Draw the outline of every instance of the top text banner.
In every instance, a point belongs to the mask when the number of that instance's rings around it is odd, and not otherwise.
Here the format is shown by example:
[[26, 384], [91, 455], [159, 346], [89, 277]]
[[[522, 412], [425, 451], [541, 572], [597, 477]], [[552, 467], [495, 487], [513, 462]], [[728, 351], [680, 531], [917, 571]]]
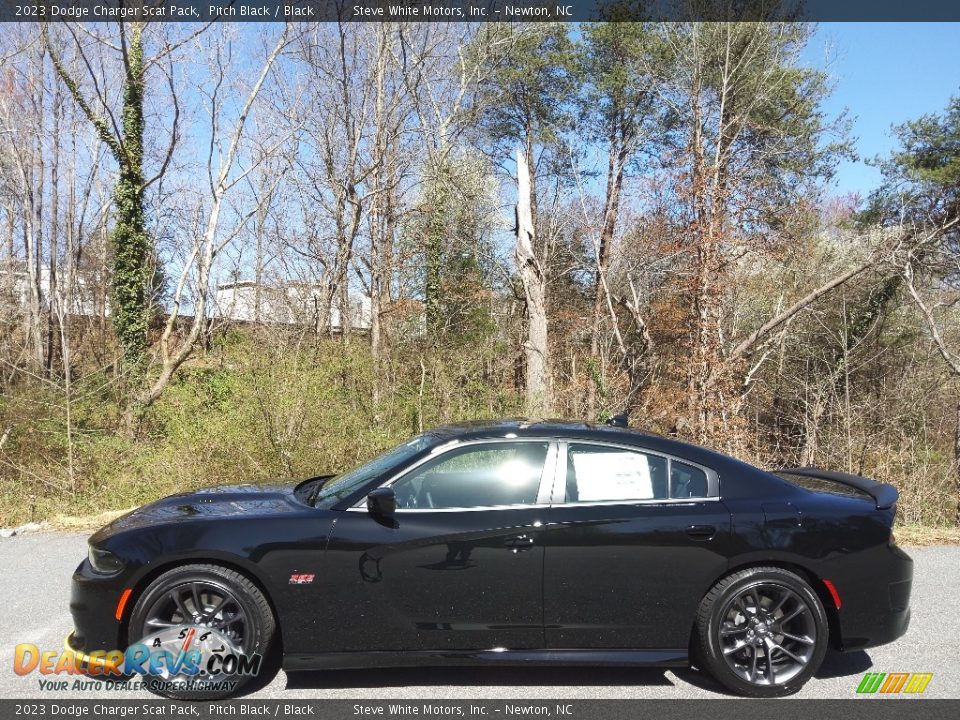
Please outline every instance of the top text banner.
[[609, 20], [630, 21], [784, 20], [829, 22], [850, 21], [890, 22], [895, 21], [960, 21], [960, 0], [477, 0], [34, 0], [0, 0], [0, 21], [7, 22], [105, 22], [128, 21], [163, 22], [295, 22], [299, 21], [392, 22], [576, 22]]

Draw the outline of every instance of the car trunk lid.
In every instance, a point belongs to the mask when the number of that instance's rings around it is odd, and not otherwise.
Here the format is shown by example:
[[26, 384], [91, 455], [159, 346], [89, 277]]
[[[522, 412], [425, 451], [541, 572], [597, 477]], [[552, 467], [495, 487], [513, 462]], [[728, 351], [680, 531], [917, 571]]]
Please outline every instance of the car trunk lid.
[[889, 509], [895, 505], [899, 496], [897, 489], [892, 485], [861, 476], [848, 473], [820, 469], [813, 467], [786, 468], [777, 472], [783, 474], [811, 478], [838, 483], [865, 493], [873, 499], [878, 510]]

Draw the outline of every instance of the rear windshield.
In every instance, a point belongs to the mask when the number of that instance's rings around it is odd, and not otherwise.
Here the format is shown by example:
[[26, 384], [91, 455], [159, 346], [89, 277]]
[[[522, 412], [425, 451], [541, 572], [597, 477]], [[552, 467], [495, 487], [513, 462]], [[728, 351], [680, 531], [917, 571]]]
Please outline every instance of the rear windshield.
[[870, 500], [871, 496], [864, 491], [837, 481], [803, 475], [797, 475], [779, 470], [775, 475], [795, 485], [811, 491], [827, 493]]

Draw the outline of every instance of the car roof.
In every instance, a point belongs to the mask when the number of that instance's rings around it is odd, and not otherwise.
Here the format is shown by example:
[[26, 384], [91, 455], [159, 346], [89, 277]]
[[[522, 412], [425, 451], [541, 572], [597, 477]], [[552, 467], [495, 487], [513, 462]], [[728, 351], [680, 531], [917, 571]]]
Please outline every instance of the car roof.
[[625, 427], [589, 422], [551, 419], [546, 420], [527, 418], [508, 418], [504, 419], [456, 423], [440, 426], [427, 431], [440, 443], [455, 439], [462, 440], [501, 438], [509, 434], [527, 438], [553, 438], [620, 443], [639, 446], [655, 451], [676, 455], [700, 462], [734, 461], [730, 457], [701, 446], [666, 437], [652, 432]]
[[599, 423], [553, 419], [541, 419], [516, 417], [500, 419], [472, 421], [447, 424], [430, 429], [428, 433], [445, 438], [482, 437], [497, 437], [507, 433], [515, 433], [526, 437], [583, 436], [594, 437], [598, 434], [620, 435], [627, 433], [633, 437], [647, 434], [633, 429]]

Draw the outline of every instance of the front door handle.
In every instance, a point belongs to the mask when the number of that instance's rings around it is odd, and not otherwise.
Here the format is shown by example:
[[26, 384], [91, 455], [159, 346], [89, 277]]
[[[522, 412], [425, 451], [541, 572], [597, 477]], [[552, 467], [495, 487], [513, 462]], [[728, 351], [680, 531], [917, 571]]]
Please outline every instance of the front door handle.
[[710, 540], [716, 533], [716, 527], [711, 525], [692, 525], [687, 528], [687, 535], [693, 539], [698, 540]]
[[509, 548], [515, 553], [522, 552], [531, 549], [534, 544], [534, 539], [531, 535], [525, 534], [509, 537], [504, 540], [504, 545]]

